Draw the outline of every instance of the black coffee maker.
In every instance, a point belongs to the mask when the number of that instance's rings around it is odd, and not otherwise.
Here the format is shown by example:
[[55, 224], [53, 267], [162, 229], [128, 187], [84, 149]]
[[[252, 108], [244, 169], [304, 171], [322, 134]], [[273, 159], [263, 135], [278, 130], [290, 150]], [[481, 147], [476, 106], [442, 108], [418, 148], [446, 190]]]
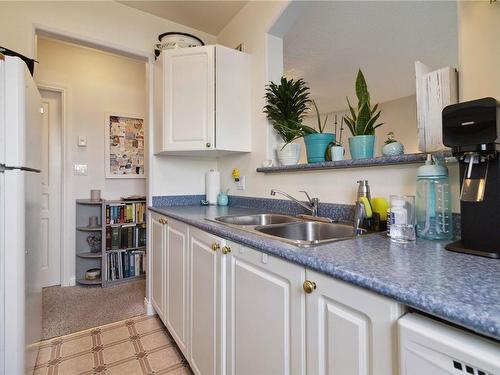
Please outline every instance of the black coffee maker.
[[460, 202], [461, 212], [461, 239], [445, 246], [449, 250], [494, 258], [500, 258], [500, 103], [493, 98], [482, 99], [451, 105], [444, 108], [442, 113], [443, 135], [443, 143], [452, 149], [452, 153], [459, 161], [461, 188]]

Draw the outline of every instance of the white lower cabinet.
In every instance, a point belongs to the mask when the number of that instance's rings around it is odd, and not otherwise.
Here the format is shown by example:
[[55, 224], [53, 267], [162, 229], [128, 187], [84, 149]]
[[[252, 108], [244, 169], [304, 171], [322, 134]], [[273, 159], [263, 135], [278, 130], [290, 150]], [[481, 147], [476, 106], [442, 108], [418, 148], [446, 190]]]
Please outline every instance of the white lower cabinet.
[[188, 355], [188, 280], [188, 225], [171, 219], [169, 219], [166, 228], [165, 275], [165, 324], [171, 334], [175, 340], [182, 353], [186, 356]]
[[189, 233], [189, 319], [189, 328], [190, 336], [188, 354], [187, 358], [195, 374], [225, 374], [225, 354], [224, 350], [225, 324], [225, 275], [224, 262], [226, 257], [222, 256], [223, 240], [217, 237], [190, 226]]
[[165, 290], [164, 286], [165, 274], [164, 265], [166, 245], [166, 237], [165, 233], [166, 229], [165, 225], [168, 220], [163, 216], [152, 212], [150, 217], [151, 239], [151, 244], [149, 253], [150, 261], [150, 267], [148, 275], [151, 281], [150, 299], [153, 306], [160, 318], [164, 321], [165, 317]]
[[397, 353], [397, 332], [396, 321], [403, 313], [403, 306], [392, 300], [313, 271], [307, 270], [306, 275], [307, 279], [315, 284], [316, 289], [307, 295], [306, 309], [307, 321], [306, 327], [307, 337], [307, 374], [359, 375], [364, 374], [396, 374], [398, 358]]
[[305, 268], [241, 245], [230, 243], [231, 252], [227, 260], [227, 373], [236, 375], [245, 374], [305, 374], [305, 294], [301, 288], [305, 277]]
[[337, 375], [382, 374], [397, 374], [397, 319], [404, 314], [403, 306], [392, 300], [262, 252], [226, 240], [180, 222], [152, 213], [151, 218], [151, 302], [185, 356], [195, 374], [216, 375], [332, 374]]

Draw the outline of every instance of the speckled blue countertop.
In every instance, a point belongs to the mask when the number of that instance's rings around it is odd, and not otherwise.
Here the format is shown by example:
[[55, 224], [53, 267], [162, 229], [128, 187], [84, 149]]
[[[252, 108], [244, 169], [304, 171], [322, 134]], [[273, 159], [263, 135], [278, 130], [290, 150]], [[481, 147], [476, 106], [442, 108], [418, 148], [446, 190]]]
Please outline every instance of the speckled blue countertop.
[[446, 251], [443, 243], [421, 240], [408, 244], [397, 244], [392, 242], [383, 234], [372, 234], [359, 238], [331, 243], [311, 248], [301, 248], [208, 220], [220, 216], [266, 212], [261, 209], [230, 207], [198, 206], [149, 207], [154, 211], [194, 226], [211, 233], [321, 272], [386, 296], [412, 307], [500, 341], [500, 260], [491, 259]]

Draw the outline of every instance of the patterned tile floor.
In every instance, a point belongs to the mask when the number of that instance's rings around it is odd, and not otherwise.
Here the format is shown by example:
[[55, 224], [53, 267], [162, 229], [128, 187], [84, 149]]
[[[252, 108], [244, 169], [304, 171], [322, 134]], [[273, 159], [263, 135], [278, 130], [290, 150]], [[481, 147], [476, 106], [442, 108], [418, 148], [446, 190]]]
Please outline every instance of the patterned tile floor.
[[191, 374], [188, 364], [182, 356], [169, 334], [156, 316], [149, 317], [145, 315], [90, 329], [41, 342], [36, 366], [34, 370], [34, 375], [116, 375], [157, 375], [166, 374], [170, 375]]

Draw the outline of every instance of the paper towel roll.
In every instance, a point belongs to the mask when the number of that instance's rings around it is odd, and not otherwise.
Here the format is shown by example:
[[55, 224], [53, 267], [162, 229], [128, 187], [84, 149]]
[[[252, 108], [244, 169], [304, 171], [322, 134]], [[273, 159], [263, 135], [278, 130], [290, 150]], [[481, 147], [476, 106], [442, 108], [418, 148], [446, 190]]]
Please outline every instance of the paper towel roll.
[[220, 174], [218, 171], [210, 170], [205, 173], [205, 186], [206, 200], [211, 204], [217, 204], [217, 198], [220, 191]]

